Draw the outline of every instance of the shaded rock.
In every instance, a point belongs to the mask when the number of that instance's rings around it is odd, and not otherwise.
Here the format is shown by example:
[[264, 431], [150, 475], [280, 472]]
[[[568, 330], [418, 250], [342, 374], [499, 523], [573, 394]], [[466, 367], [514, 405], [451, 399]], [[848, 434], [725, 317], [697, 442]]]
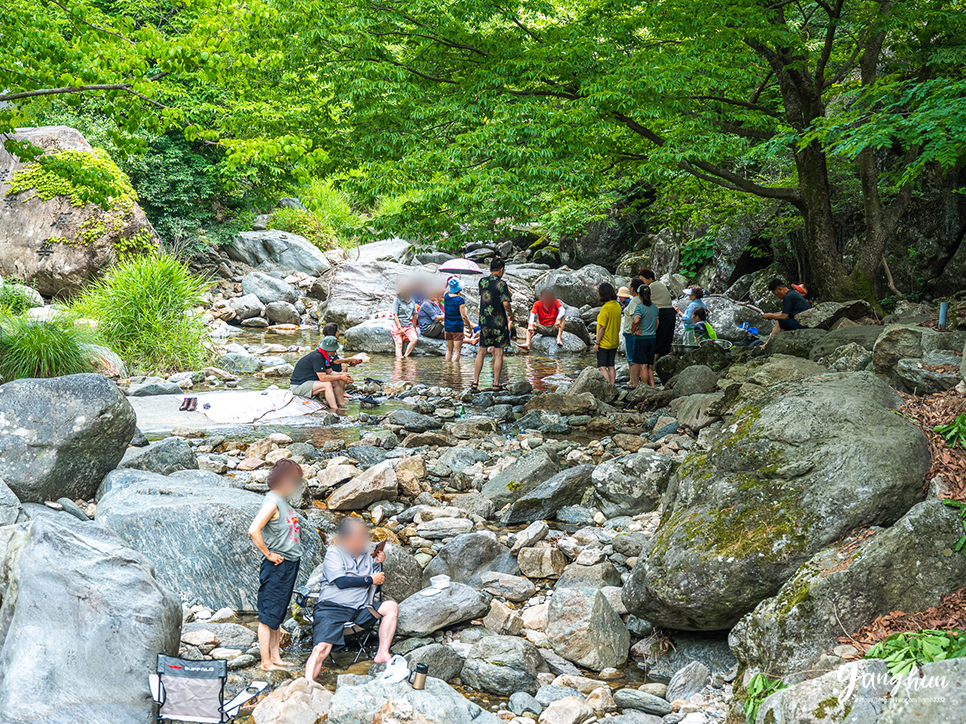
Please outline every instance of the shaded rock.
[[809, 359], [812, 351], [828, 334], [823, 329], [798, 329], [783, 331], [769, 338], [765, 345], [765, 353], [771, 355], [779, 354]]
[[146, 724], [154, 720], [154, 708], [145, 684], [145, 673], [155, 670], [157, 653], [178, 654], [182, 613], [178, 597], [156, 579], [151, 561], [123, 545], [120, 539], [102, 527], [68, 518], [70, 525], [39, 518], [16, 532], [7, 547], [0, 575], [3, 603], [0, 625], [0, 715], [5, 722], [43, 722], [53, 724], [73, 724], [80, 721], [135, 722]]
[[816, 304], [810, 309], [796, 315], [796, 320], [806, 328], [829, 330], [833, 324], [841, 319], [858, 320], [870, 316], [872, 312], [871, 304], [864, 300], [854, 300], [845, 302], [823, 302]]
[[418, 663], [426, 663], [429, 669], [429, 676], [446, 681], [459, 677], [464, 665], [464, 660], [452, 647], [441, 644], [434, 643], [414, 649], [405, 655], [411, 669], [415, 668]]
[[886, 328], [878, 325], [858, 325], [839, 328], [831, 331], [817, 343], [813, 347], [809, 357], [814, 361], [818, 361], [837, 348], [849, 344], [856, 344], [871, 352], [878, 338]]
[[311, 276], [318, 276], [329, 270], [331, 266], [321, 250], [302, 236], [278, 230], [262, 230], [239, 232], [231, 242], [223, 247], [231, 259], [265, 271], [278, 272], [301, 272]]
[[80, 374], [46, 379], [24, 379], [8, 382], [0, 386], [0, 476], [22, 502], [40, 502], [65, 497], [85, 500], [93, 497], [101, 480], [120, 461], [135, 430], [134, 410], [116, 385], [99, 374]]
[[245, 295], [231, 299], [230, 304], [235, 313], [236, 319], [240, 322], [253, 318], [262, 317], [265, 315], [265, 306], [255, 294], [245, 294]]
[[298, 293], [294, 287], [275, 277], [256, 271], [248, 274], [242, 279], [241, 286], [244, 294], [253, 294], [265, 305], [278, 301], [287, 302], [293, 304], [298, 300]]
[[896, 369], [901, 359], [921, 358], [930, 353], [948, 351], [961, 352], [966, 340], [966, 332], [942, 332], [925, 327], [905, 325], [891, 325], [886, 327], [875, 343], [873, 350], [873, 371], [887, 380], [896, 380]]
[[922, 478], [930, 464], [922, 432], [889, 411], [899, 403], [893, 390], [869, 373], [824, 374], [788, 385], [778, 394], [761, 395], [737, 410], [733, 421], [721, 431], [708, 452], [692, 453], [678, 471], [666, 494], [663, 522], [633, 570], [623, 595], [628, 611], [656, 624], [684, 630], [726, 629], [765, 598], [774, 594], [810, 556], [860, 525], [891, 525], [922, 497]]
[[895, 369], [895, 377], [906, 389], [918, 395], [925, 395], [945, 391], [953, 388], [963, 380], [960, 368], [964, 360], [962, 356], [949, 353], [927, 353], [923, 358], [902, 359], [897, 362]]
[[534, 694], [539, 687], [537, 675], [546, 666], [536, 647], [527, 640], [513, 636], [488, 636], [475, 643], [467, 656], [462, 672], [461, 677], [464, 682], [475, 689], [500, 694], [519, 691]]
[[672, 467], [672, 460], [667, 456], [651, 450], [640, 451], [608, 460], [595, 467], [591, 476], [594, 488], [594, 503], [608, 519], [620, 515], [633, 515], [654, 510], [660, 502], [662, 496], [667, 487]]
[[497, 508], [512, 502], [554, 476], [561, 468], [554, 452], [542, 446], [535, 450], [524, 454], [506, 469], [485, 483], [480, 492], [494, 503]]
[[198, 469], [198, 462], [194, 452], [188, 444], [182, 438], [170, 437], [141, 448], [129, 449], [122, 459], [118, 467], [123, 468], [140, 470], [157, 473], [161, 475], [168, 475], [179, 470]]
[[679, 700], [686, 701], [693, 695], [701, 691], [710, 682], [710, 670], [702, 663], [694, 661], [677, 671], [668, 684], [665, 696], [666, 700], [671, 701]]
[[390, 412], [385, 421], [386, 423], [403, 427], [410, 432], [422, 433], [431, 430], [436, 430], [442, 428], [442, 423], [436, 418], [421, 414], [408, 410], [397, 409]]
[[592, 565], [583, 565], [576, 563], [568, 565], [553, 588], [557, 590], [568, 588], [589, 588], [598, 589], [608, 586], [621, 586], [621, 577], [613, 565], [609, 560]]
[[[385, 461], [377, 464], [352, 479], [332, 494], [327, 500], [327, 505], [330, 510], [361, 510], [375, 502], [383, 500], [395, 500], [398, 493], [398, 486], [395, 471], [390, 461]], [[351, 452], [355, 453], [355, 447]]]
[[690, 395], [717, 392], [718, 375], [710, 368], [704, 365], [693, 365], [683, 369], [678, 375], [674, 383], [673, 392], [676, 397], [682, 397]]
[[545, 410], [567, 416], [589, 414], [596, 412], [597, 406], [596, 398], [587, 393], [576, 395], [561, 393], [545, 393], [535, 396], [525, 404], [524, 409], [525, 414], [535, 410]]
[[[586, 352], [587, 344], [584, 339], [565, 328], [562, 338], [563, 346], [558, 346], [554, 337], [536, 335], [531, 343], [530, 354], [546, 357], [554, 357], [560, 354], [578, 354]], [[589, 335], [584, 327], [584, 336]]]
[[557, 588], [549, 602], [547, 634], [554, 652], [568, 660], [590, 669], [598, 671], [608, 667], [617, 667], [623, 665], [627, 658], [630, 644], [630, 634], [620, 617], [612, 608], [601, 591], [588, 588]]
[[[688, 633], [677, 631], [668, 636], [670, 647], [663, 646], [662, 642], [652, 637], [642, 639], [631, 648], [631, 655], [634, 659], [645, 662], [650, 676], [668, 680], [680, 670], [692, 662], [699, 662], [708, 668], [714, 674], [725, 674], [735, 668], [738, 662], [729, 647], [726, 632], [696, 633]], [[628, 626], [634, 617], [628, 618]]]
[[405, 636], [414, 636], [427, 635], [456, 624], [486, 615], [489, 610], [489, 601], [483, 594], [471, 587], [458, 582], [452, 582], [449, 586], [433, 596], [412, 595], [399, 604], [398, 634]]
[[430, 576], [444, 574], [450, 576], [451, 580], [479, 589], [483, 586], [482, 575], [487, 572], [496, 572], [516, 576], [520, 571], [519, 566], [507, 547], [490, 537], [480, 533], [470, 533], [458, 536], [442, 547], [424, 571], [423, 582], [428, 585]]
[[508, 525], [552, 518], [561, 508], [579, 503], [585, 491], [592, 481], [592, 475], [595, 471], [595, 465], [582, 465], [565, 469], [539, 484], [516, 500], [507, 514], [503, 517], [503, 524]]

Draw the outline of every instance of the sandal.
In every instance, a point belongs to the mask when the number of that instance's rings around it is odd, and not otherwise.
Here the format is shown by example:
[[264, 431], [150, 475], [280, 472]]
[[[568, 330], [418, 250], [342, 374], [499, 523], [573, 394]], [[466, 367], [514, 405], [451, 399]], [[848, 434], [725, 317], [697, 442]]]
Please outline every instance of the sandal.
[[470, 387], [469, 388], [469, 392], [475, 393], [479, 393], [479, 388], [478, 383], [472, 383]]
[[186, 396], [183, 400], [179, 409], [179, 411], [187, 411], [188, 407], [190, 403], [190, 398]]

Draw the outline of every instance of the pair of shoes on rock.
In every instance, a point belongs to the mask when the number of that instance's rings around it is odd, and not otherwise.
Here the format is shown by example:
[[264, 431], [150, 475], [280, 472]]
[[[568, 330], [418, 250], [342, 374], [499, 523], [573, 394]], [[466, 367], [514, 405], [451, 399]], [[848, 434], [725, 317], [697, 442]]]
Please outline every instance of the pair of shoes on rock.
[[185, 397], [179, 409], [181, 411], [194, 411], [197, 409], [198, 399], [195, 397]]

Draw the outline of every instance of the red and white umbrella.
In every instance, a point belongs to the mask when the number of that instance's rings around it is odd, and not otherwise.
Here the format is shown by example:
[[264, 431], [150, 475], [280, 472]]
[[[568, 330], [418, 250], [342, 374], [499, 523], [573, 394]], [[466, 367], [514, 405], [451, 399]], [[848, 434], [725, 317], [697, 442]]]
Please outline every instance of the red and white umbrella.
[[456, 258], [443, 263], [438, 268], [438, 272], [461, 275], [466, 274], [481, 275], [484, 273], [478, 265], [471, 260], [462, 258]]

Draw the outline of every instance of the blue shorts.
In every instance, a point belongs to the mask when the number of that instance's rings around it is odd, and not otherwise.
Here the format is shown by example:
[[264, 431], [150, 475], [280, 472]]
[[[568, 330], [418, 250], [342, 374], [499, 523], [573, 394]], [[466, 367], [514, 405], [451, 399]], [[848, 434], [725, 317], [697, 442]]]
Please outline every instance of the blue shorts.
[[634, 342], [633, 357], [633, 364], [644, 365], [653, 366], [656, 346], [656, 341], [654, 337], [649, 337], [637, 336]]
[[626, 359], [629, 364], [633, 364], [633, 355], [635, 336], [629, 333], [624, 333], [625, 347]]
[[285, 619], [300, 568], [300, 560], [284, 560], [277, 566], [267, 559], [263, 559], [261, 564], [259, 579], [260, 584], [257, 596], [258, 620], [273, 630], [277, 630]]

